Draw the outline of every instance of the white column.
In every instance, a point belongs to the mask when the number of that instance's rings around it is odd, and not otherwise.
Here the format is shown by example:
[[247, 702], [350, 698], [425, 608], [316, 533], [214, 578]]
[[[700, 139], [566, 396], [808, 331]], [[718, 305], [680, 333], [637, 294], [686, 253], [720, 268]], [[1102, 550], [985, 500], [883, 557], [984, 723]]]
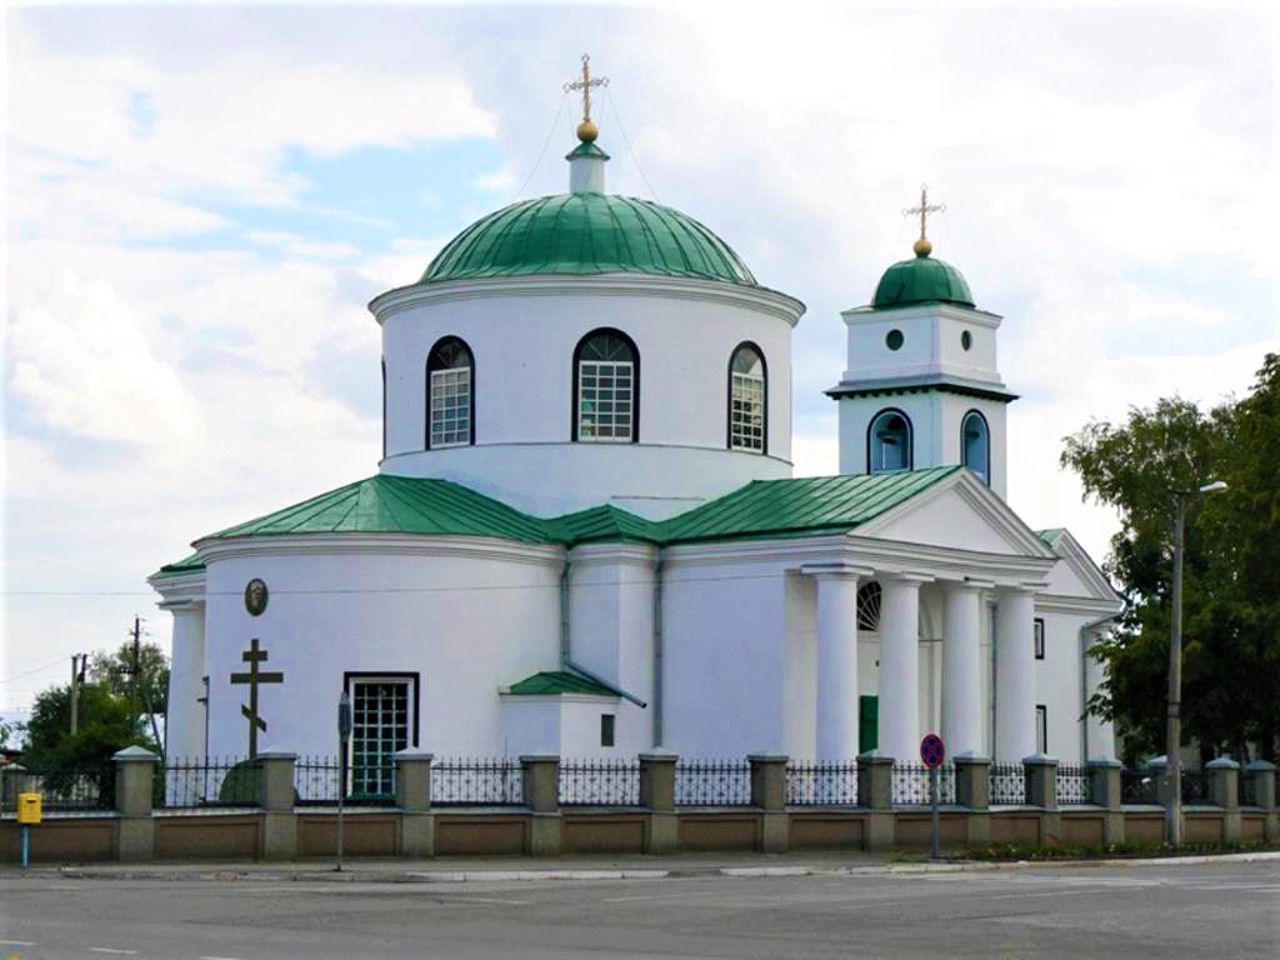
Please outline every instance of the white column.
[[[1115, 759], [1115, 733], [1113, 723], [1090, 713], [1085, 718], [1087, 743], [1085, 760], [1106, 760]], [[1086, 654], [1085, 665], [1085, 703], [1096, 694], [1107, 678], [1106, 664]], [[1086, 641], [1086, 650], [1097, 642], [1097, 635], [1090, 635]], [[1085, 710], [1085, 704], [1081, 704], [1081, 710]]]
[[880, 752], [899, 761], [918, 762], [919, 748], [919, 578], [895, 576], [880, 577], [882, 592], [880, 623]]
[[981, 755], [983, 751], [980, 649], [980, 583], [946, 583], [944, 594], [943, 678], [942, 701], [942, 737], [951, 756], [972, 752]]
[[857, 655], [857, 575], [846, 571], [817, 574], [817, 718], [816, 753], [818, 761], [841, 761], [853, 759], [858, 753], [859, 729]]
[[1034, 648], [1034, 591], [1022, 589], [1006, 589], [999, 594], [996, 622], [996, 762], [1018, 762], [1036, 752]]
[[205, 674], [205, 656], [204, 603], [192, 603], [167, 607], [173, 615], [172, 649], [165, 737], [168, 758], [202, 758], [204, 751], [204, 733], [205, 709], [198, 699], [205, 695], [202, 679]]

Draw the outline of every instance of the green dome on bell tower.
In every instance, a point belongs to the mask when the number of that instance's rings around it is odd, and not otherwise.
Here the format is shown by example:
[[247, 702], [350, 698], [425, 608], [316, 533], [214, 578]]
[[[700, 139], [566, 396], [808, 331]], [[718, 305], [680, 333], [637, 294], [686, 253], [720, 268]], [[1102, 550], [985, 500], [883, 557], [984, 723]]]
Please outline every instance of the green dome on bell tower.
[[882, 309], [935, 302], [948, 303], [970, 308], [975, 306], [972, 294], [965, 279], [958, 269], [946, 262], [930, 257], [931, 244], [917, 241], [915, 258], [898, 262], [888, 268], [879, 281], [871, 304], [873, 308]]

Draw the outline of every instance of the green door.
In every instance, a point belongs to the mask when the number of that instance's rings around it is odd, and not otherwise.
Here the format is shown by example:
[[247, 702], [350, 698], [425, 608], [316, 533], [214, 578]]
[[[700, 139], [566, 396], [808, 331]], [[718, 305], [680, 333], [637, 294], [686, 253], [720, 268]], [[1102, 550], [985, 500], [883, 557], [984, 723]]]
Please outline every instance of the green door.
[[865, 695], [859, 698], [859, 754], [873, 752], [878, 746], [878, 696], [869, 696]]

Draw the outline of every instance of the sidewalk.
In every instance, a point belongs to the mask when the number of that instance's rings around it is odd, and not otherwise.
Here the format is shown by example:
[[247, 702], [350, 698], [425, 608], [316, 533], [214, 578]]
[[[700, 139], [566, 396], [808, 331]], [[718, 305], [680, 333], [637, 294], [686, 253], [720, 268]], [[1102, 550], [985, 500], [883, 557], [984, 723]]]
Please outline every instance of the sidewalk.
[[731, 878], [882, 875], [966, 872], [1049, 868], [1173, 866], [1219, 862], [1230, 863], [1276, 861], [1280, 867], [1280, 851], [1139, 859], [994, 862], [972, 861], [908, 862], [891, 857], [856, 853], [703, 855], [689, 854], [667, 857], [582, 857], [549, 859], [450, 857], [418, 861], [346, 858], [339, 873], [332, 859], [282, 863], [255, 862], [50, 865], [35, 865], [24, 871], [9, 863], [0, 868], [0, 875], [10, 877], [233, 882], [270, 881], [388, 883], [450, 883], [560, 881], [637, 881], [716, 876]]

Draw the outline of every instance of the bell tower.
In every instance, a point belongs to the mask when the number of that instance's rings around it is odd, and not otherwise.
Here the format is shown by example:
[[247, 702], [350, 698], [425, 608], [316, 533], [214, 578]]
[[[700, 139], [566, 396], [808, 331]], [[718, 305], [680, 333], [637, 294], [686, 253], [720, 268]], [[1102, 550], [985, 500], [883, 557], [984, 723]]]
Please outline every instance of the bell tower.
[[880, 280], [871, 304], [842, 312], [847, 329], [847, 367], [839, 383], [826, 392], [839, 404], [840, 470], [842, 474], [881, 473], [957, 464], [967, 466], [1002, 499], [1006, 497], [1007, 404], [1017, 397], [1006, 389], [997, 368], [997, 335], [1002, 317], [976, 308], [966, 280], [954, 266], [932, 257], [932, 244], [926, 237], [927, 216], [945, 207], [928, 203], [927, 187], [922, 187], [920, 205], [903, 212], [920, 218], [920, 236], [913, 246], [914, 257], [891, 265]]

